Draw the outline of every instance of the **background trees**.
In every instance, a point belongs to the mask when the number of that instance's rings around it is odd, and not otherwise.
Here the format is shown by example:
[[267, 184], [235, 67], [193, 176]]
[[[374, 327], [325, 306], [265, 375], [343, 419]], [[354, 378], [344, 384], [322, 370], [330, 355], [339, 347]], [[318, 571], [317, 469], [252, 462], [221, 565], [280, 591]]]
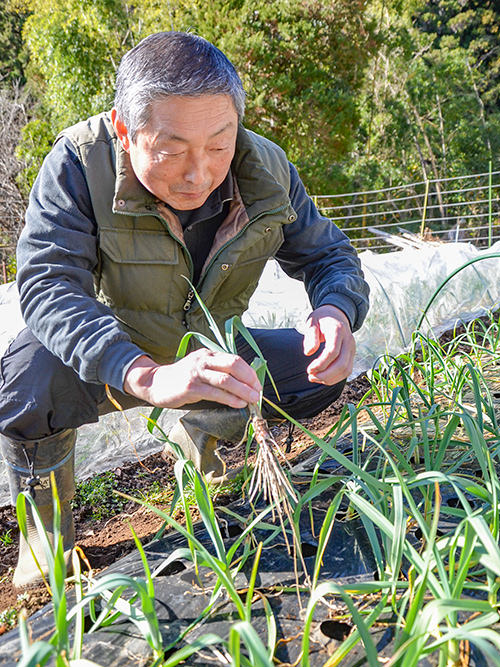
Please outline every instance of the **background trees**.
[[[362, 84], [364, 71], [376, 46], [372, 24], [365, 16], [366, 0], [338, 0], [334, 3], [308, 0], [299, 3], [288, 0], [276, 0], [270, 3], [265, 0], [215, 0], [208, 6], [205, 0], [171, 1], [167, 17], [154, 2], [140, 0], [132, 6], [121, 0], [95, 0], [91, 3], [80, 0], [30, 0], [31, 13], [24, 26], [24, 41], [30, 53], [29, 73], [39, 104], [37, 118], [48, 124], [42, 127], [51, 139], [62, 127], [112, 106], [114, 73], [121, 55], [148, 33], [167, 28], [193, 31], [216, 43], [236, 65], [248, 93], [247, 125], [280, 143], [298, 164], [305, 179], [316, 190], [334, 188], [338, 175], [333, 158], [344, 155], [352, 148], [358, 121], [357, 94]], [[32, 136], [42, 129], [39, 124], [26, 129], [20, 151], [37, 170], [41, 155], [34, 155]], [[26, 185], [32, 180], [32, 174], [27, 174]]]
[[17, 151], [25, 167], [17, 181], [26, 194], [53, 139], [62, 128], [112, 105], [115, 70], [122, 54], [150, 32], [166, 29], [193, 30], [217, 44], [237, 66], [248, 94], [247, 126], [279, 142], [298, 166], [308, 189], [315, 193], [334, 193], [487, 170], [489, 160], [498, 165], [500, 133], [500, 10], [494, 0], [211, 0], [50, 0], [7, 0], [0, 12], [0, 83], [6, 90], [16, 80], [30, 96], [29, 115]]
[[[493, 11], [485, 7], [491, 3], [444, 0], [408, 0], [404, 2], [372, 3], [370, 10], [378, 12], [380, 34], [384, 35], [382, 48], [371, 62], [363, 91], [362, 116], [358, 131], [358, 143], [350, 170], [351, 180], [359, 188], [383, 187], [387, 183], [447, 177], [487, 170], [489, 160], [498, 161], [500, 118], [498, 103], [498, 87], [500, 38], [493, 19]], [[482, 5], [482, 11], [476, 12], [475, 5]]]
[[308, 186], [315, 191], [337, 189], [340, 174], [337, 165], [338, 160], [352, 150], [358, 124], [358, 97], [366, 68], [377, 47], [373, 23], [366, 15], [367, 2], [363, 0], [338, 0], [334, 2], [275, 0], [250, 0], [229, 3], [222, 0], [213, 1], [208, 12], [204, 0], [192, 0], [177, 7], [174, 17], [175, 24], [182, 29], [190, 27], [218, 45], [236, 65], [248, 94], [246, 125], [279, 143], [297, 165]]

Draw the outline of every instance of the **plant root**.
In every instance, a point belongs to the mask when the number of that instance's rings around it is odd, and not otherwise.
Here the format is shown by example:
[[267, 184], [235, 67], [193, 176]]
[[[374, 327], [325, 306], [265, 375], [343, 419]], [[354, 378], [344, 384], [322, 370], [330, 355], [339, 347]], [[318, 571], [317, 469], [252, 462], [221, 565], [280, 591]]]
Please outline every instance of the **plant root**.
[[251, 503], [261, 490], [264, 498], [272, 507], [272, 517], [274, 522], [276, 509], [282, 529], [287, 548], [290, 553], [290, 547], [284, 523], [285, 516], [288, 520], [293, 531], [293, 504], [298, 502], [297, 496], [288, 478], [284, 472], [274, 452], [279, 451], [286, 461], [276, 441], [270, 432], [266, 420], [262, 417], [259, 407], [251, 404], [250, 409], [251, 421], [258, 446], [258, 453], [255, 468], [250, 481], [249, 492], [249, 499]]

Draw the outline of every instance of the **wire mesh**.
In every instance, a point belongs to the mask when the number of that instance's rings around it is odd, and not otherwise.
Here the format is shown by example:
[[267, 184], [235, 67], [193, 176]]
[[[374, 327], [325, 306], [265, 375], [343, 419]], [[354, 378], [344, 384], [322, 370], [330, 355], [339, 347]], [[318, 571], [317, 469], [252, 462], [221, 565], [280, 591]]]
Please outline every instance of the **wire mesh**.
[[[489, 171], [483, 173], [417, 182], [380, 189], [330, 195], [316, 195], [312, 198], [322, 214], [329, 218], [348, 235], [356, 249], [386, 252], [409, 246], [418, 247], [420, 243], [436, 243], [471, 242], [478, 247], [489, 247], [500, 238], [500, 171]], [[16, 235], [11, 230], [6, 219], [0, 225], [0, 268], [6, 265], [15, 250]], [[0, 281], [5, 281], [5, 271], [0, 269]], [[0, 195], [0, 203], [6, 203]]]
[[368, 249], [377, 252], [391, 251], [407, 245], [417, 246], [421, 243], [445, 243], [470, 242], [479, 247], [489, 247], [500, 238], [500, 171], [490, 170], [484, 173], [423, 181], [381, 189], [332, 195], [317, 195], [312, 198], [322, 214], [329, 218], [349, 236], [354, 246], [360, 251]]

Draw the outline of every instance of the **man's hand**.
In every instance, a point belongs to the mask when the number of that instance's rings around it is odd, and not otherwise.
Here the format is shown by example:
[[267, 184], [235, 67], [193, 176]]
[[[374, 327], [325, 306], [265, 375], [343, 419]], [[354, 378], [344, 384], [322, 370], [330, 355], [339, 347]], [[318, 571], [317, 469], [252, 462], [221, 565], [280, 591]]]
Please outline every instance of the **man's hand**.
[[261, 388], [260, 383], [255, 372], [241, 357], [227, 353], [210, 351], [204, 348], [193, 352], [177, 362], [167, 365], [156, 364], [149, 356], [140, 356], [130, 367], [124, 380], [124, 391], [154, 406], [160, 407], [177, 408], [202, 400], [209, 400], [235, 408], [241, 408], [258, 401]]
[[352, 370], [355, 352], [355, 342], [351, 330], [349, 320], [341, 310], [332, 305], [323, 305], [311, 313], [307, 322], [307, 326], [304, 336], [304, 352], [307, 357], [313, 354], [318, 350], [321, 343], [325, 344], [322, 352], [308, 367], [308, 381], [329, 385], [335, 384], [348, 377]]

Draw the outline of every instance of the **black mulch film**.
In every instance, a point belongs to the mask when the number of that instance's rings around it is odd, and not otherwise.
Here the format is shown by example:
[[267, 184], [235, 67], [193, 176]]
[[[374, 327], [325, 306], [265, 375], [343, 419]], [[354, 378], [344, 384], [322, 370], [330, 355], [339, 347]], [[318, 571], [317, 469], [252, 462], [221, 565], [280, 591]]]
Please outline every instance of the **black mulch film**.
[[[255, 587], [267, 597], [275, 616], [278, 640], [275, 656], [277, 663], [296, 664], [300, 656], [305, 611], [310, 596], [304, 594], [299, 605], [292, 557], [288, 555], [282, 534], [278, 534], [274, 541], [263, 549]], [[169, 644], [200, 615], [209, 602], [216, 576], [202, 567], [197, 578], [192, 562], [175, 561], [155, 579], [156, 607], [165, 647]], [[325, 551], [320, 581], [334, 581], [337, 585], [377, 579], [376, 565], [366, 533], [359, 518], [343, 521], [341, 506]], [[151, 661], [151, 650], [132, 623], [126, 621], [84, 636], [83, 657], [104, 666], [115, 667], [128, 665], [147, 666]], [[332, 619], [325, 605], [318, 604], [311, 627], [309, 660], [311, 667], [322, 667], [351, 629], [348, 615], [342, 620]], [[304, 510], [301, 519], [301, 537], [307, 570], [312, 574], [317, 548], [317, 539], [325, 514], [339, 486], [335, 485], [313, 501], [314, 536], [311, 529], [310, 514]], [[239, 620], [233, 605], [220, 598], [216, 613], [192, 630], [174, 651], [207, 633], [214, 633], [224, 639], [228, 638], [231, 625]], [[178, 533], [170, 533], [145, 547], [150, 569], [154, 569], [177, 548], [187, 546], [185, 538]], [[386, 617], [372, 628], [372, 635], [381, 661], [392, 657], [394, 619]], [[32, 640], [50, 638], [54, 629], [52, 609], [50, 603], [31, 617], [28, 622]], [[19, 633], [17, 628], [0, 638], [0, 666], [16, 665], [21, 657]], [[116, 572], [143, 578], [144, 572], [138, 551], [118, 560], [101, 574]], [[252, 604], [252, 625], [266, 644], [267, 638], [266, 619], [262, 602]], [[360, 667], [368, 664], [363, 646], [360, 641], [341, 663], [345, 667]], [[472, 667], [500, 667], [500, 658], [495, 664], [471, 644], [468, 665]], [[192, 666], [220, 665], [208, 648], [188, 658], [184, 664]], [[243, 528], [235, 521], [220, 520], [228, 548]], [[295, 479], [300, 479], [300, 474], [312, 471], [321, 453], [316, 449], [312, 455], [292, 470]], [[211, 540], [202, 523], [195, 525], [195, 536], [213, 553]], [[250, 516], [250, 507], [243, 501], [237, 501], [228, 507], [240, 516]], [[340, 465], [330, 459], [321, 464], [321, 473], [334, 474], [341, 472]], [[253, 561], [251, 557], [237, 580], [242, 589], [246, 588]], [[438, 658], [434, 654], [418, 663], [424, 667], [438, 666]], [[453, 505], [455, 497], [442, 487], [442, 504]], [[254, 534], [257, 542], [268, 538], [268, 532], [256, 530]], [[68, 610], [75, 603], [72, 591], [68, 596]], [[289, 587], [287, 592], [272, 591], [275, 586]], [[445, 518], [442, 528], [449, 529], [450, 517]], [[304, 579], [299, 566], [299, 584]], [[419, 534], [414, 534], [415, 543], [419, 542]], [[343, 608], [339, 599], [339, 609]]]

